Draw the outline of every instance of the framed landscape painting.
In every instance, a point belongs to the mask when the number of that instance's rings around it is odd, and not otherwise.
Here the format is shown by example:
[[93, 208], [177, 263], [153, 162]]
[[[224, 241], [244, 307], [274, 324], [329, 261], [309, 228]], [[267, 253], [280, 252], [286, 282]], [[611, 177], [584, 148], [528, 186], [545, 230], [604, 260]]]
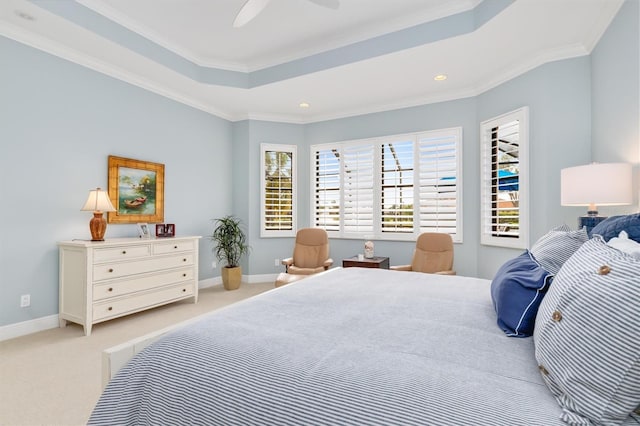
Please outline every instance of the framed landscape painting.
[[108, 172], [109, 194], [112, 203], [117, 211], [108, 213], [108, 223], [155, 223], [164, 221], [164, 165], [150, 162], [113, 156], [108, 156]]

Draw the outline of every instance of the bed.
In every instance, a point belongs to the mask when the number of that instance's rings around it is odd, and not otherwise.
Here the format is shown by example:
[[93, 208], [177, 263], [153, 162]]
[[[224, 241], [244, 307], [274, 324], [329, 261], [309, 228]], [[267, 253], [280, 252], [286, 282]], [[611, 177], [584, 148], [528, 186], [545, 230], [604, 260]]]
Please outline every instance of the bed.
[[[89, 419], [89, 424], [318, 425], [561, 425], [561, 409], [542, 379], [534, 354], [534, 339], [509, 338], [498, 326], [490, 294], [491, 281], [474, 278], [360, 268], [336, 268], [218, 310], [175, 330], [166, 330], [110, 352], [121, 359], [123, 349], [134, 352], [143, 347], [110, 381]], [[624, 424], [639, 424], [630, 418]]]

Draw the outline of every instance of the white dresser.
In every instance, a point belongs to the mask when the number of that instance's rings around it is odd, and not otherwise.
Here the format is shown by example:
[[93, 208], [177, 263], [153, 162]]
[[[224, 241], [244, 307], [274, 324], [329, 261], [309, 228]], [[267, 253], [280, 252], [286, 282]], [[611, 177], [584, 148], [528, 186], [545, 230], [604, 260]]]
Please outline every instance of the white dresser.
[[192, 298], [196, 304], [198, 296], [198, 244], [199, 236], [190, 236], [159, 239], [121, 238], [96, 242], [75, 240], [59, 242], [59, 315], [60, 327], [65, 327], [68, 321], [83, 325], [85, 335], [90, 335], [93, 324], [154, 307], [184, 299]]

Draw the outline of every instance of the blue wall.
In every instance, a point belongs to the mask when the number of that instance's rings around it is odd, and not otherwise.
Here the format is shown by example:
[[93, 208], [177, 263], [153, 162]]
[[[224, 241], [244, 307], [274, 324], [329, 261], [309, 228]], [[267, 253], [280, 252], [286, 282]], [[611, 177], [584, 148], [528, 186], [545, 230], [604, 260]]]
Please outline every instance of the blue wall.
[[[456, 126], [463, 126], [464, 188], [464, 243], [456, 245], [456, 268], [460, 274], [491, 277], [500, 264], [520, 251], [479, 245], [479, 122], [527, 104], [530, 108], [531, 200], [531, 242], [553, 226], [565, 222], [572, 226], [584, 209], [559, 206], [559, 172], [564, 167], [596, 161], [625, 161], [640, 164], [640, 109], [638, 105], [639, 24], [638, 1], [627, 1], [590, 56], [548, 63], [473, 98], [304, 125], [251, 121], [232, 123], [15, 42], [0, 37], [0, 118], [0, 223], [4, 224], [0, 240], [0, 270], [4, 271], [0, 289], [0, 326], [56, 314], [58, 291], [57, 241], [75, 238], [88, 239], [90, 213], [79, 211], [90, 188], [107, 185], [107, 155], [116, 155], [163, 163], [166, 168], [165, 221], [176, 223], [179, 234], [203, 235], [200, 245], [200, 280], [220, 275], [212, 267], [211, 243], [206, 238], [212, 228], [211, 219], [231, 213], [238, 215], [246, 225], [253, 250], [244, 263], [245, 273], [254, 276], [281, 272], [272, 259], [291, 256], [292, 238], [260, 238], [259, 227], [260, 188], [259, 147], [262, 142], [298, 145], [299, 186], [299, 226], [309, 226], [309, 145], [319, 143]], [[413, 243], [384, 241], [376, 244], [377, 253], [391, 255], [393, 265], [409, 262]], [[337, 261], [362, 251], [362, 240], [332, 240], [332, 257]], [[106, 237], [135, 236], [135, 225], [110, 225]], [[20, 294], [32, 294], [32, 307], [19, 309]], [[635, 206], [607, 209], [606, 214], [638, 210]]]
[[[530, 106], [530, 147], [531, 240], [534, 241], [552, 227], [567, 222], [574, 226], [575, 216], [564, 215], [559, 203], [559, 183], [560, 169], [570, 165], [588, 163], [590, 159], [590, 62], [588, 56], [546, 64], [473, 98], [454, 101], [307, 125], [305, 143], [312, 144], [459, 126], [463, 126], [463, 207], [464, 242], [455, 246], [455, 268], [459, 274], [490, 278], [504, 261], [517, 255], [521, 250], [507, 249], [479, 245], [480, 226], [479, 219], [479, 126], [480, 122], [526, 105]], [[376, 252], [391, 256], [391, 264], [410, 263], [414, 243], [381, 241], [376, 243]], [[332, 240], [332, 256], [339, 259], [361, 252], [362, 241], [352, 240]], [[303, 194], [301, 205], [309, 206], [308, 192]], [[308, 222], [309, 214], [308, 210], [302, 212], [302, 218]]]
[[[616, 17], [591, 54], [592, 79], [591, 83], [592, 103], [592, 160], [599, 162], [628, 162], [640, 165], [640, 24], [640, 1], [635, 0], [625, 2]], [[598, 208], [604, 216], [622, 212], [638, 212], [640, 184], [640, 169], [635, 167], [634, 205], [625, 207], [604, 207]]]
[[[294, 189], [299, 196], [309, 187], [303, 182], [308, 182], [308, 151], [300, 148], [304, 146], [304, 129], [302, 125], [251, 120], [235, 123], [234, 144], [233, 184], [234, 190], [234, 212], [242, 221], [245, 226], [251, 250], [249, 258], [242, 263], [244, 275], [276, 274], [283, 271], [283, 266], [274, 264], [274, 259], [282, 259], [292, 256], [293, 244], [291, 238], [260, 238], [260, 170], [260, 143], [266, 143], [295, 145], [299, 146], [297, 163], [299, 183]], [[298, 214], [298, 221], [302, 220], [303, 216]], [[299, 227], [308, 225], [298, 222]]]
[[[478, 121], [482, 121], [526, 105], [530, 108], [529, 156], [530, 236], [530, 245], [551, 228], [566, 223], [575, 229], [578, 213], [573, 214], [560, 206], [560, 169], [589, 162], [591, 149], [590, 83], [590, 65], [588, 56], [546, 64], [478, 96]], [[478, 277], [492, 278], [499, 266], [522, 251], [480, 245], [478, 252]]]
[[[308, 146], [315, 144], [421, 131], [455, 127], [463, 127], [463, 209], [463, 236], [465, 243], [456, 245], [455, 252], [457, 272], [462, 275], [475, 275], [477, 269], [476, 260], [476, 252], [479, 239], [478, 226], [479, 218], [473, 206], [477, 206], [479, 202], [477, 179], [479, 172], [479, 159], [478, 128], [476, 114], [476, 99], [470, 98], [440, 103], [329, 121], [307, 125], [305, 143], [306, 162], [310, 161]], [[389, 256], [391, 265], [397, 265], [410, 263], [415, 243], [407, 242], [375, 241], [375, 252], [382, 256]], [[331, 254], [335, 261], [341, 265], [341, 259], [363, 252], [363, 240], [345, 240], [331, 240]], [[300, 210], [300, 223], [308, 226], [310, 219], [310, 190], [305, 190], [302, 195], [300, 204], [306, 208]], [[310, 188], [308, 179], [305, 188]]]
[[[92, 216], [90, 212], [80, 212], [89, 190], [97, 186], [107, 188], [107, 155], [115, 155], [165, 164], [165, 221], [176, 224], [178, 234], [207, 236], [211, 228], [211, 218], [231, 212], [233, 190], [230, 186], [232, 125], [227, 121], [7, 39], [0, 37], [0, 142], [0, 222], [3, 226], [0, 236], [0, 268], [2, 275], [0, 302], [0, 326], [55, 314], [58, 310], [58, 254], [56, 242], [61, 240], [90, 238], [88, 223]], [[210, 242], [204, 237], [200, 244], [200, 278], [212, 277]], [[135, 225], [109, 224], [105, 237], [137, 236]], [[19, 308], [21, 294], [31, 294], [31, 308]]]

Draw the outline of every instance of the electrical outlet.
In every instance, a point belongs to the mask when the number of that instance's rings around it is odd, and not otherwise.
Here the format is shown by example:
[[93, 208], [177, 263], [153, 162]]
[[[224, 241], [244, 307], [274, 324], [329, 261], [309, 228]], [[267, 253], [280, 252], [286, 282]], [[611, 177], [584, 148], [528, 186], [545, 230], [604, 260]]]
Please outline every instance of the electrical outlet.
[[211, 263], [213, 269], [216, 269], [217, 268], [217, 264], [216, 261], [212, 261], [212, 265]]
[[279, 266], [280, 264], [280, 259], [277, 259], [277, 257], [274, 261], [274, 266]]
[[20, 301], [20, 307], [29, 307], [30, 305], [30, 294], [25, 294], [27, 295], [22, 295]]

